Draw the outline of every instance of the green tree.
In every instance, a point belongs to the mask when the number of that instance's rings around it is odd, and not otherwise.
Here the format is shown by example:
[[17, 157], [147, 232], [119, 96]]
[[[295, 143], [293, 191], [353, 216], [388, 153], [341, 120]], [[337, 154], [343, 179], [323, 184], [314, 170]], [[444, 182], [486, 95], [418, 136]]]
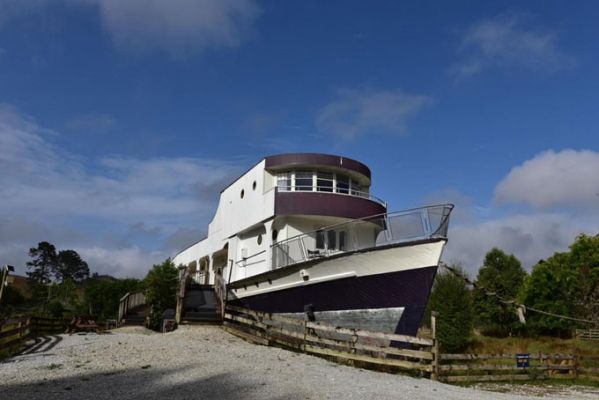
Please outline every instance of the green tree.
[[[445, 271], [436, 276], [432, 292], [429, 301], [429, 309], [439, 313], [437, 320], [437, 336], [442, 350], [450, 353], [463, 351], [467, 346], [469, 342], [472, 330], [473, 320], [473, 313], [471, 293], [463, 279], [450, 272]], [[464, 274], [459, 266], [452, 267]]]
[[[570, 251], [561, 253], [559, 252], [534, 266], [532, 271], [525, 281], [520, 294], [520, 301], [529, 306], [544, 311], [564, 316], [599, 321], [599, 235], [593, 236], [580, 235], [570, 247]], [[537, 334], [560, 336], [569, 336], [574, 328], [583, 326], [573, 321], [533, 312], [527, 312], [527, 324], [531, 332]]]
[[75, 250], [62, 250], [58, 252], [55, 274], [56, 278], [62, 282], [69, 280], [76, 282], [81, 282], [89, 277], [89, 268], [87, 262], [85, 262]]
[[43, 242], [39, 242], [37, 248], [30, 248], [29, 255], [32, 259], [26, 263], [28, 269], [31, 269], [27, 273], [28, 277], [35, 282], [45, 285], [51, 282], [52, 277], [57, 268], [58, 262], [58, 257], [55, 246], [45, 241]]
[[515, 312], [513, 305], [504, 303], [499, 299], [514, 300], [518, 294], [526, 274], [517, 258], [513, 255], [509, 255], [498, 248], [494, 248], [485, 255], [484, 265], [480, 268], [476, 281], [476, 287], [473, 292], [473, 300], [475, 315], [475, 323], [483, 334], [494, 336], [505, 336], [517, 333], [523, 329]]
[[140, 280], [131, 278], [119, 279], [106, 275], [102, 276], [95, 274], [84, 282], [84, 298], [79, 310], [80, 313], [92, 316], [97, 320], [116, 319], [120, 299], [128, 292], [134, 292], [143, 290], [143, 284]]
[[169, 258], [160, 264], [154, 265], [145, 278], [144, 281], [146, 287], [145, 294], [147, 303], [150, 307], [150, 327], [154, 329], [159, 329], [161, 314], [168, 309], [174, 309], [176, 306], [176, 293], [179, 277], [179, 273], [173, 262]]

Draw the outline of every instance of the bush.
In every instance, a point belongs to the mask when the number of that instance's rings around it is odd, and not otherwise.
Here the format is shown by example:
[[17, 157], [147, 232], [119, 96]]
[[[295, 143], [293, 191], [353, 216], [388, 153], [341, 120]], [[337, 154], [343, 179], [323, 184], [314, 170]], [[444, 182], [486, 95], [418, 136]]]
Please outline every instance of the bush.
[[[473, 314], [471, 294], [462, 278], [449, 272], [444, 272], [437, 275], [429, 301], [429, 309], [438, 312], [437, 323], [437, 337], [439, 341], [441, 349], [446, 352], [461, 352], [468, 346], [472, 330]], [[460, 267], [452, 267], [457, 269], [461, 271]]]
[[149, 317], [151, 329], [160, 330], [161, 318], [162, 314], [168, 309], [174, 309], [176, 306], [176, 295], [179, 277], [179, 272], [173, 263], [169, 258], [161, 264], [155, 265], [151, 269], [144, 280], [146, 287], [145, 295], [147, 304], [151, 307]]

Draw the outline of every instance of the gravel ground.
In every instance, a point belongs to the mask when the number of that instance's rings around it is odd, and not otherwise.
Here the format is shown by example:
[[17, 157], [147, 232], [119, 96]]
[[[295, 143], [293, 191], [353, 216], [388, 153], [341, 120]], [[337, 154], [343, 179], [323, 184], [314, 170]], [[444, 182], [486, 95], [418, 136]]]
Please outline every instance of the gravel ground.
[[[470, 398], [483, 399], [540, 399], [512, 394], [499, 393], [447, 385], [428, 380], [371, 371], [338, 365], [319, 358], [280, 349], [249, 344], [213, 326], [182, 326], [177, 331], [166, 334], [159, 334], [140, 328], [122, 328], [107, 334], [57, 335], [33, 347], [29, 351], [0, 363], [0, 399], [18, 400], [23, 399], [94, 399], [224, 399], [337, 399], [409, 399], [462, 400]], [[543, 398], [558, 399], [599, 399], [599, 391], [564, 388], [559, 392], [543, 394]]]

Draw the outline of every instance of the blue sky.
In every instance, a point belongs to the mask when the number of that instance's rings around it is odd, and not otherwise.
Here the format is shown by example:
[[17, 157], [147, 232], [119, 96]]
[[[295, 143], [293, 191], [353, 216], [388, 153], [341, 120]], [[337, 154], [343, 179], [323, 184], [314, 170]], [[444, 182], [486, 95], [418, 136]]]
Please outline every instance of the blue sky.
[[595, 2], [532, 1], [528, 2], [272, 1], [234, 0], [129, 0], [0, 0], [0, 168], [0, 263], [15, 264], [22, 272], [28, 249], [42, 239], [81, 252], [95, 271], [141, 277], [149, 267], [202, 235], [214, 210], [219, 191], [228, 181], [267, 154], [306, 151], [341, 154], [365, 162], [373, 171], [372, 193], [387, 200], [391, 209], [409, 208], [430, 202], [453, 201], [457, 206], [445, 260], [459, 262], [474, 274], [487, 250], [496, 245], [518, 256], [526, 267], [571, 243], [578, 232], [597, 234], [599, 221], [599, 30], [596, 23], [599, 5]]

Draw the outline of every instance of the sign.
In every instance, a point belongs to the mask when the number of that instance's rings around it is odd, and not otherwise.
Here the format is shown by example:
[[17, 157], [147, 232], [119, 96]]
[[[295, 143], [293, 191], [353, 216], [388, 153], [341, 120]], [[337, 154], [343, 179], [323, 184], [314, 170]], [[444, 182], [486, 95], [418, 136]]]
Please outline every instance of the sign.
[[516, 364], [517, 368], [528, 368], [529, 366], [530, 354], [524, 354], [520, 353], [522, 354], [516, 354]]

